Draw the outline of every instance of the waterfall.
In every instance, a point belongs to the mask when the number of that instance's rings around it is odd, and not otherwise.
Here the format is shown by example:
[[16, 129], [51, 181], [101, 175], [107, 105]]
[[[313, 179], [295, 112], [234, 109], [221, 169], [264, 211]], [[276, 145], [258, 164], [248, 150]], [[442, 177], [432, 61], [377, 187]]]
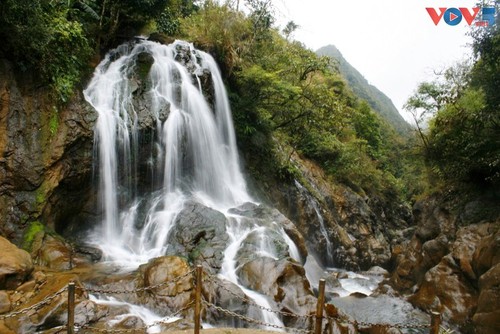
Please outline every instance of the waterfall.
[[[225, 252], [220, 276], [239, 286], [250, 298], [263, 307], [270, 307], [267, 298], [240, 285], [236, 273], [235, 258], [241, 243], [251, 233], [257, 233], [261, 240], [260, 249], [254, 253], [260, 256], [274, 257], [271, 238], [279, 239], [284, 242], [295, 259], [300, 260], [296, 246], [277, 224], [264, 226], [227, 212], [245, 203], [254, 201], [247, 191], [245, 180], [241, 172], [230, 108], [226, 91], [217, 65], [209, 54], [196, 49], [189, 43], [178, 41], [168, 46], [145, 40], [140, 40], [121, 46], [109, 53], [96, 69], [93, 78], [84, 92], [85, 98], [99, 114], [95, 129], [95, 156], [98, 165], [99, 191], [103, 214], [102, 228], [93, 237], [108, 260], [125, 268], [134, 269], [152, 258], [164, 255], [169, 246], [169, 235], [179, 213], [190, 200], [223, 213], [227, 218], [226, 232], [231, 240]], [[281, 320], [274, 314], [265, 314], [261, 316], [267, 323], [282, 326]], [[208, 79], [212, 88], [210, 92], [204, 92]], [[149, 138], [144, 138], [144, 127], [149, 130]], [[144, 141], [148, 142], [148, 146], [140, 145]]]
[[[98, 112], [95, 136], [96, 149], [98, 153], [100, 192], [104, 215], [103, 244], [107, 254], [130, 263], [142, 263], [149, 258], [162, 255], [171, 222], [179, 211], [186, 196], [195, 196], [210, 206], [229, 208], [252, 200], [247, 193], [244, 179], [240, 171], [236, 143], [229, 104], [219, 71], [212, 57], [186, 43], [178, 42], [168, 46], [144, 40], [132, 45], [126, 44], [109, 53], [96, 69], [94, 76], [84, 94], [86, 99]], [[155, 184], [156, 197], [150, 200], [148, 215], [138, 239], [134, 227], [142, 199], [137, 197], [138, 159], [139, 111], [133, 100], [138, 83], [133, 76], [140, 56], [148, 53], [153, 59], [149, 73], [149, 91], [145, 94], [151, 98], [151, 110], [147, 110], [154, 119], [155, 129], [153, 146], [161, 152], [150, 159], [164, 164], [153, 169], [164, 177], [160, 184]], [[190, 55], [200, 57], [193, 62], [197, 67], [194, 71], [198, 74], [210, 73], [214, 88], [214, 111], [210, 106], [189, 70], [176, 60], [178, 49], [189, 47]], [[163, 123], [160, 116], [165, 108], [169, 109], [168, 117]]]
[[325, 265], [333, 265], [333, 245], [328, 234], [325, 224], [324, 219], [320, 211], [319, 206], [316, 199], [295, 179], [295, 184], [300, 193], [302, 193], [306, 197], [308, 205], [310, 204], [314, 211], [319, 223], [320, 231], [323, 236], [325, 240], [326, 246], [326, 258]]

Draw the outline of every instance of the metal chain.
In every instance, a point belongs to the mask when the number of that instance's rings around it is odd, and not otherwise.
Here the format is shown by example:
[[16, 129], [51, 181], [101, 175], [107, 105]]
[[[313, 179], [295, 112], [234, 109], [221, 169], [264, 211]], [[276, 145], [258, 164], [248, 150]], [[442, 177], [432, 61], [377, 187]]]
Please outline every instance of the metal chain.
[[187, 310], [193, 306], [195, 302], [191, 302], [183, 308], [164, 318], [160, 320], [156, 321], [149, 325], [137, 328], [131, 329], [104, 329], [86, 325], [74, 324], [79, 329], [90, 330], [94, 333], [133, 333], [142, 332], [147, 333], [148, 329], [166, 322], [167, 318], [171, 318], [177, 316], [181, 313]]
[[[379, 323], [359, 322], [355, 320], [351, 320], [346, 314], [340, 314], [336, 317], [323, 317], [324, 319], [338, 321], [343, 321], [356, 326], [368, 327], [379, 326], [402, 329], [426, 329], [431, 327], [430, 324], [401, 324]], [[176, 283], [194, 273], [194, 269], [182, 275], [177, 277], [170, 281], [164, 282], [151, 286], [140, 288], [133, 290], [113, 290], [97, 289], [86, 287], [76, 287], [86, 292], [105, 294], [125, 294], [141, 292], [157, 289], [164, 286]], [[258, 308], [262, 310], [280, 315], [297, 318], [315, 318], [317, 315], [300, 315], [293, 313], [273, 310], [269, 308], [259, 305], [245, 296], [241, 297], [226, 287], [218, 284], [213, 275], [205, 272], [207, 278], [222, 289], [238, 299], [242, 300], [251, 306]], [[202, 303], [230, 316], [238, 318], [247, 322], [278, 329], [283, 329], [295, 331], [301, 333], [311, 333], [307, 330], [297, 329], [265, 323], [261, 321], [244, 316], [218, 306], [202, 299]], [[54, 294], [31, 306], [5, 315], [0, 315], [0, 320], [16, 317], [34, 310], [38, 310], [42, 307], [48, 304], [68, 290], [67, 285]], [[92, 330], [93, 332], [106, 333], [128, 333], [142, 331], [146, 332], [150, 328], [166, 322], [166, 317], [149, 325], [140, 328], [132, 329], [120, 329], [114, 330], [97, 328], [85, 325], [80, 325], [76, 324], [75, 327]], [[194, 306], [194, 300], [183, 308], [170, 315], [169, 318], [174, 317]], [[66, 328], [62, 325], [61, 330]]]
[[176, 283], [181, 280], [194, 273], [194, 269], [182, 275], [175, 278], [170, 281], [164, 282], [151, 286], [144, 287], [142, 288], [138, 288], [134, 290], [115, 290], [97, 289], [88, 287], [80, 288], [87, 292], [93, 293], [104, 294], [131, 294], [140, 292], [144, 292], [150, 290], [154, 290], [164, 286]]
[[[181, 313], [188, 310], [189, 309], [194, 306], [195, 302], [193, 301], [190, 303], [189, 303], [183, 308], [175, 312], [171, 315], [168, 317], [170, 318], [178, 316]], [[159, 320], [148, 326], [148, 328], [155, 327], [153, 326], [159, 325], [163, 323], [166, 323], [165, 318], [160, 320]]]
[[218, 306], [212, 303], [206, 302], [208, 301], [203, 300], [202, 303], [206, 305], [207, 307], [211, 307], [225, 314], [233, 317], [238, 318], [246, 322], [277, 329], [283, 329], [287, 331], [292, 331], [300, 333], [309, 334], [313, 332], [309, 330], [298, 329], [282, 326], [270, 324], [251, 318], [242, 315], [231, 311]]
[[[310, 318], [315, 318], [315, 314], [309, 315], [299, 315], [294, 313], [274, 310], [263, 306], [259, 305], [252, 300], [249, 299], [246, 295], [242, 297], [238, 295], [224, 286], [219, 285], [220, 288], [237, 298], [244, 301], [245, 302], [249, 305], [260, 309], [264, 311], [270, 312], [276, 314], [290, 317], [299, 318], [309, 319]], [[218, 283], [215, 281], [213, 276], [208, 274], [207, 277], [208, 275], [209, 280], [216, 284]]]
[[355, 320], [351, 320], [348, 316], [344, 315], [337, 317], [326, 317], [326, 319], [331, 320], [337, 321], [338, 320], [347, 322], [350, 324], [357, 326], [366, 327], [383, 326], [392, 328], [403, 329], [426, 329], [431, 327], [430, 324], [401, 324], [381, 323], [359, 322]]
[[35, 304], [29, 307], [4, 315], [0, 315], [0, 320], [16, 317], [16, 316], [28, 313], [29, 312], [34, 310], [38, 310], [42, 307], [48, 304], [61, 295], [68, 289], [67, 286], [66, 286], [54, 294]]

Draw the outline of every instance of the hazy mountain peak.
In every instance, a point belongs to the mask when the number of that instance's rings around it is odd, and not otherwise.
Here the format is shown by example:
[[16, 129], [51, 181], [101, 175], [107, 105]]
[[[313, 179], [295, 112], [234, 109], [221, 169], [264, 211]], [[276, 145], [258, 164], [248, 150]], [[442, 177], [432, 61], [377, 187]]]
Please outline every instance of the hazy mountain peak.
[[392, 125], [396, 130], [398, 132], [402, 134], [408, 133], [410, 126], [401, 115], [389, 97], [387, 96], [376, 87], [370, 84], [359, 71], [350, 64], [343, 56], [338, 48], [333, 45], [327, 45], [317, 50], [316, 53], [321, 56], [327, 56], [336, 60], [338, 64], [338, 68], [340, 73], [346, 80], [356, 96], [365, 101], [370, 105], [372, 109], [380, 115]]

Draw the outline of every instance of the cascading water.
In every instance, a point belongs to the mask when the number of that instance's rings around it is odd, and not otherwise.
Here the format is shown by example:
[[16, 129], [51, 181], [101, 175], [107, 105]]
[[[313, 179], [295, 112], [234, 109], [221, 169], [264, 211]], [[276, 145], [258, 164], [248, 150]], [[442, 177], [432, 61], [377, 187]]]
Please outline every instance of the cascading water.
[[319, 206], [315, 198], [309, 194], [303, 186], [295, 179], [295, 184], [298, 190], [307, 198], [308, 202], [312, 207], [315, 213], [319, 223], [321, 233], [325, 239], [327, 255], [326, 260], [326, 265], [333, 265], [333, 245], [328, 234], [322, 214], [320, 213]]
[[[220, 276], [238, 285], [251, 298], [264, 307], [270, 307], [267, 298], [241, 286], [236, 275], [236, 255], [244, 239], [252, 233], [262, 240], [255, 256], [276, 257], [269, 235], [285, 243], [294, 258], [299, 259], [298, 250], [283, 230], [277, 226], [262, 226], [237, 215], [228, 213], [230, 209], [253, 200], [247, 192], [245, 181], [240, 169], [231, 113], [226, 92], [217, 65], [211, 56], [193, 48], [189, 43], [177, 41], [169, 46], [141, 39], [135, 43], [123, 45], [107, 55], [96, 69], [94, 76], [84, 93], [86, 100], [99, 112], [95, 133], [95, 143], [99, 168], [100, 197], [103, 208], [103, 228], [93, 238], [102, 249], [107, 259], [123, 267], [133, 269], [152, 258], [164, 255], [169, 246], [168, 237], [176, 218], [188, 201], [195, 201], [225, 214], [227, 218], [226, 232], [231, 240], [225, 252]], [[141, 128], [150, 127], [150, 154], [145, 157], [140, 145], [143, 139]], [[275, 314], [263, 314], [264, 320], [272, 325], [283, 325]], [[204, 96], [202, 80], [211, 79], [212, 97]], [[148, 98], [148, 103], [137, 102], [137, 91]], [[149, 181], [145, 182], [143, 164], [149, 165]], [[150, 67], [142, 79], [138, 77], [148, 63]], [[150, 189], [144, 190], [144, 183], [151, 183]]]

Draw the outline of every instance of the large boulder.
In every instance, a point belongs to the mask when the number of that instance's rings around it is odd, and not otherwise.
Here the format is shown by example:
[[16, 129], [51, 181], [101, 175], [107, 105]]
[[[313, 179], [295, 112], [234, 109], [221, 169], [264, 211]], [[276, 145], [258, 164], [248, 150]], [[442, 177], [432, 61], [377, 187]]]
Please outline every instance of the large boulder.
[[479, 279], [479, 294], [477, 310], [473, 318], [473, 322], [478, 331], [485, 334], [496, 333], [500, 327], [500, 226], [496, 225], [496, 232], [490, 233], [488, 237], [482, 238], [473, 256], [472, 264], [474, 272]]
[[[150, 260], [147, 264], [139, 266], [136, 282], [136, 288], [141, 291], [137, 293], [139, 303], [148, 306], [157, 311], [165, 316], [178, 311], [184, 308], [193, 300], [194, 290], [194, 283], [189, 264], [184, 259], [174, 256], [166, 256]], [[153, 286], [155, 289], [148, 289]], [[148, 288], [147, 290], [141, 290], [140, 289]]]
[[491, 334], [497, 333], [500, 328], [500, 263], [497, 264], [480, 277], [479, 283], [480, 293], [477, 305], [477, 310], [473, 317], [473, 323], [478, 333]]
[[[247, 203], [239, 207], [230, 210], [229, 212], [253, 220], [257, 220], [261, 226], [265, 226], [275, 231], [271, 232], [272, 233], [279, 234], [281, 228], [295, 245], [300, 256], [300, 260], [302, 264], [305, 262], [308, 254], [306, 242], [304, 238], [296, 226], [286, 217], [276, 209], [263, 205], [259, 205], [252, 203]], [[289, 248], [287, 254], [281, 254], [281, 257], [286, 256], [291, 256]], [[286, 251], [287, 245], [282, 245], [282, 251]], [[274, 240], [278, 242], [279, 237]]]
[[29, 253], [17, 247], [6, 239], [0, 236], [0, 254], [3, 254], [0, 258], [0, 290], [13, 290], [23, 283], [29, 276], [33, 270], [33, 264]]
[[481, 333], [493, 333], [498, 326], [495, 299], [499, 299], [498, 289], [500, 278], [496, 273], [496, 267], [500, 260], [500, 222], [498, 218], [498, 209], [492, 209], [499, 201], [486, 196], [480, 201], [467, 202], [467, 198], [458, 201], [456, 196], [448, 194], [440, 198], [437, 194], [415, 205], [415, 219], [418, 224], [412, 239], [393, 249], [394, 270], [389, 282], [398, 291], [409, 294], [409, 301], [427, 311], [438, 311], [442, 313], [444, 320], [465, 328], [472, 322], [474, 326], [481, 329]]
[[460, 265], [455, 261], [451, 255], [446, 255], [439, 264], [428, 271], [420, 285], [418, 291], [408, 299], [412, 304], [428, 312], [435, 311], [440, 312], [446, 320], [450, 320], [456, 323], [464, 323], [472, 316], [477, 304], [477, 293], [475, 288], [469, 282], [464, 272], [460, 271]]
[[173, 223], [174, 225], [169, 233], [167, 255], [172, 255], [187, 256], [189, 260], [196, 264], [203, 264], [206, 269], [215, 273], [220, 269], [224, 254], [229, 238], [226, 232], [226, 217], [221, 212], [214, 210], [196, 202], [191, 201], [186, 203], [183, 208], [177, 215]]
[[[277, 304], [280, 311], [304, 316], [315, 313], [316, 299], [311, 289], [309, 282], [305, 276], [305, 272], [304, 268], [296, 263], [284, 259], [278, 260], [267, 257], [262, 257], [245, 263], [238, 271], [238, 276], [242, 285], [256, 291], [269, 297]], [[308, 325], [303, 318], [285, 317], [285, 326], [306, 328]]]

